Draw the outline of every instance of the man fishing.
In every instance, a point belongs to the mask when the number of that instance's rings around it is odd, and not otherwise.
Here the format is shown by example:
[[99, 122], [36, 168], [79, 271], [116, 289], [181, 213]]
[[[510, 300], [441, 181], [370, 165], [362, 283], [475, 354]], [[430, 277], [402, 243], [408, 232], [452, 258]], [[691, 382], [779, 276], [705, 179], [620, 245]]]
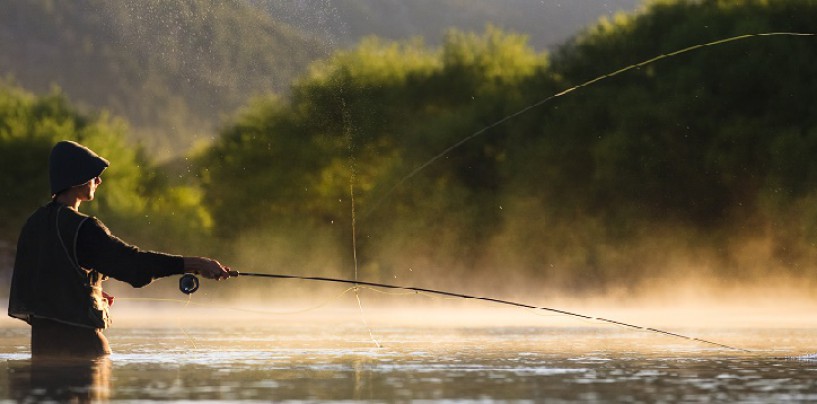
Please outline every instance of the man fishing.
[[108, 161], [86, 147], [71, 141], [60, 141], [52, 148], [49, 160], [49, 176], [52, 201], [34, 212], [28, 219], [20, 233], [14, 265], [9, 300], [8, 315], [26, 321], [31, 327], [31, 357], [69, 357], [92, 358], [108, 355], [112, 352], [102, 331], [110, 325], [109, 308], [114, 298], [102, 291], [102, 281], [111, 278], [125, 282], [137, 288], [147, 285], [155, 279], [176, 274], [193, 273], [209, 279], [221, 280], [230, 277], [229, 269], [211, 258], [182, 256], [142, 250], [117, 238], [98, 219], [79, 213], [81, 202], [91, 202], [102, 181], [100, 176], [109, 165]]

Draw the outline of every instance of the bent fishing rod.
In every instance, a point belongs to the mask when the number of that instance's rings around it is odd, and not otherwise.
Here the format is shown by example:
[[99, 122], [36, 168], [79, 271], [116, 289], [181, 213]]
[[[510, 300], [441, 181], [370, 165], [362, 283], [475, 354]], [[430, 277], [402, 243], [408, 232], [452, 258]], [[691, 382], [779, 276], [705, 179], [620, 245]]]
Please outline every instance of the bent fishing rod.
[[[688, 336], [656, 328], [641, 326], [616, 320], [582, 314], [554, 308], [533, 305], [490, 297], [483, 297], [441, 290], [417, 287], [363, 281], [337, 278], [280, 274], [241, 272], [230, 270], [230, 277], [254, 277], [310, 281], [347, 284], [358, 286], [365, 286], [377, 288], [404, 290], [472, 300], [477, 300], [535, 310], [545, 311], [588, 320], [594, 320], [624, 327], [637, 330], [652, 332], [672, 337], [680, 338], [732, 350], [744, 352], [752, 352], [749, 350], [695, 337]], [[189, 295], [199, 289], [199, 280], [194, 274], [184, 274], [179, 281], [179, 287], [182, 292]]]

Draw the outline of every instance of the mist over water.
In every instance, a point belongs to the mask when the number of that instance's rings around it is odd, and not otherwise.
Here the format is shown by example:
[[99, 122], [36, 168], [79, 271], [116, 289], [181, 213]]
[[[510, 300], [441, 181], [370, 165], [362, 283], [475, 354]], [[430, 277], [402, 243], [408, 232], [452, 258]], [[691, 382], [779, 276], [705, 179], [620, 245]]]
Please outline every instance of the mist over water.
[[321, 325], [266, 323], [246, 326], [191, 326], [182, 330], [171, 328], [119, 328], [108, 333], [116, 352], [108, 360], [85, 364], [33, 364], [22, 354], [8, 354], [10, 346], [24, 343], [25, 335], [17, 329], [5, 330], [0, 339], [0, 364], [6, 377], [0, 379], [0, 399], [56, 399], [70, 396], [106, 400], [205, 400], [219, 402], [242, 400], [452, 400], [459, 401], [484, 400], [653, 401], [780, 401], [813, 399], [815, 384], [810, 372], [814, 364], [805, 356], [799, 359], [772, 358], [802, 351], [815, 336], [812, 330], [710, 330], [710, 337], [734, 342], [746, 346], [776, 346], [762, 353], [734, 353], [686, 344], [641, 333], [622, 333], [615, 329], [588, 326], [572, 327], [390, 327], [378, 330], [384, 345], [375, 349], [364, 330], [343, 321], [342, 315], [328, 329]]
[[[682, 222], [653, 223], [641, 217], [626, 241], [620, 242], [593, 218], [578, 211], [565, 218], [517, 193], [498, 194], [475, 208], [456, 204], [441, 206], [430, 203], [411, 212], [390, 233], [365, 220], [357, 221], [355, 200], [372, 203], [373, 187], [358, 167], [362, 132], [346, 95], [359, 89], [333, 82], [342, 90], [328, 98], [342, 106], [338, 123], [344, 155], [333, 174], [341, 178], [343, 193], [313, 194], [322, 200], [337, 199], [336, 211], [317, 226], [297, 215], [280, 228], [244, 232], [213, 250], [227, 251], [227, 264], [240, 271], [338, 277], [501, 299], [671, 332], [676, 336], [543, 310], [520, 309], [485, 302], [413, 292], [303, 281], [239, 278], [217, 283], [203, 280], [201, 289], [190, 297], [179, 294], [175, 278], [160, 280], [139, 291], [111, 281], [105, 288], [118, 298], [112, 313], [115, 325], [108, 333], [115, 351], [110, 363], [93, 364], [82, 387], [107, 399], [184, 400], [292, 399], [323, 400], [535, 400], [549, 398], [596, 401], [629, 400], [662, 401], [716, 399], [735, 401], [814, 399], [815, 383], [808, 376], [813, 364], [815, 281], [780, 256], [788, 257], [763, 229], [748, 228], [712, 243], [708, 233]], [[28, 388], [37, 370], [28, 360], [26, 328], [19, 321], [0, 320], [0, 356], [10, 376], [0, 382], [6, 400], [40, 390]], [[325, 49], [336, 49], [341, 39], [332, 30], [349, 30], [334, 2], [295, 2], [292, 23], [314, 33]], [[153, 22], [170, 28], [182, 41], [156, 44], [155, 53], [167, 64], [173, 65], [179, 48], [193, 48], [212, 39], [187, 37], [184, 27], [165, 20]], [[472, 235], [447, 224], [449, 216], [479, 223], [479, 209], [491, 209], [502, 224], [489, 234]], [[203, 72], [188, 60], [177, 63], [187, 81]], [[223, 72], [208, 76], [225, 80], [207, 83], [217, 89], [242, 78]], [[432, 178], [440, 172], [422, 171], [434, 154], [417, 159], [418, 174]], [[437, 226], [418, 230], [411, 225], [423, 218]], [[409, 189], [418, 183], [398, 179], [392, 182]], [[131, 40], [142, 41], [150, 34], [136, 30]], [[791, 250], [801, 251], [805, 241], [793, 241]], [[723, 348], [685, 337], [726, 344]], [[247, 167], [239, 174], [249, 177], [255, 167]], [[478, 249], [463, 244], [479, 238]], [[444, 152], [439, 159], [462, 157]], [[193, 63], [215, 56], [203, 53]], [[470, 139], [469, 130], [454, 137]]]

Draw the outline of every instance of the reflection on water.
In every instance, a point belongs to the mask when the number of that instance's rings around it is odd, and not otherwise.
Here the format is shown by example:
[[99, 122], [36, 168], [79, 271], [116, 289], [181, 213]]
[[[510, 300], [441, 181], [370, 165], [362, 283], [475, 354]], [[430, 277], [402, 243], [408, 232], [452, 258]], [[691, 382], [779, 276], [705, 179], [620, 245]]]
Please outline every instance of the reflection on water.
[[[386, 401], [431, 400], [483, 401], [488, 400], [639, 401], [817, 401], [817, 359], [806, 355], [817, 337], [817, 330], [703, 330], [698, 335], [752, 349], [752, 353], [733, 352], [658, 335], [608, 327], [502, 327], [444, 328], [390, 327], [375, 330], [384, 347], [376, 348], [360, 324], [299, 326], [267, 326], [207, 328], [112, 329], [109, 335], [115, 353], [106, 361], [78, 363], [32, 363], [24, 350], [27, 329], [0, 330], [0, 366], [5, 367], [7, 378], [0, 378], [0, 400], [39, 401], [43, 398], [124, 401], [206, 400], [219, 401], [254, 400], [363, 400]], [[780, 359], [800, 354], [798, 360]]]
[[111, 363], [108, 358], [94, 360], [66, 359], [9, 360], [7, 364], [8, 370], [9, 396], [3, 398], [10, 398], [20, 402], [40, 402], [47, 401], [70, 402], [89, 402], [105, 400], [109, 398]]

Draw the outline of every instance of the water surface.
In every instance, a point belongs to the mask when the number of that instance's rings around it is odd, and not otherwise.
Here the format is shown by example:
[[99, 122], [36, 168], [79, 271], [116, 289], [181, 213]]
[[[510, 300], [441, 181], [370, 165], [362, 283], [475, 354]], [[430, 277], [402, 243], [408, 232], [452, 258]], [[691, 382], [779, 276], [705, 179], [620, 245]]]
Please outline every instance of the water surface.
[[272, 401], [357, 400], [389, 401], [422, 400], [482, 401], [486, 400], [559, 401], [756, 401], [817, 400], [817, 360], [807, 355], [817, 335], [817, 329], [702, 329], [698, 336], [751, 348], [752, 352], [732, 351], [675, 338], [601, 325], [579, 326], [376, 327], [372, 332], [357, 322], [341, 324], [254, 324], [250, 326], [220, 326], [208, 325], [154, 328], [120, 327], [107, 332], [115, 353], [108, 359], [96, 362], [39, 364], [31, 362], [28, 352], [28, 329], [15, 326], [0, 329], [0, 366], [5, 377], [0, 378], [0, 399], [39, 401], [43, 399], [144, 400]]

